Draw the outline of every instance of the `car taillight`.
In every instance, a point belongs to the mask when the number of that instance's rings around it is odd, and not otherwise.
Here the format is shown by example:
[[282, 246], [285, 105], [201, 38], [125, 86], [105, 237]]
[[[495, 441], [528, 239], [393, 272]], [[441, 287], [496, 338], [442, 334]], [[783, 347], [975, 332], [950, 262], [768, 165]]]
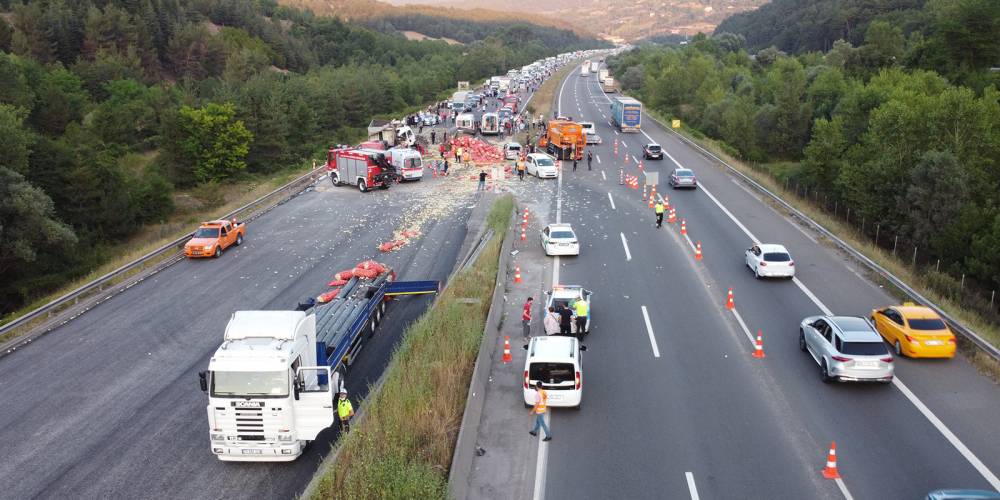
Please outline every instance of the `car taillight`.
[[904, 335], [907, 341], [913, 344], [917, 344], [918, 345], [920, 344], [919, 340], [912, 337], [908, 335]]
[[794, 262], [792, 261], [790, 261], [788, 265], [790, 266], [794, 266]]
[[576, 240], [571, 241], [572, 244], [578, 244], [578, 241]]
[[529, 388], [529, 375], [527, 370], [525, 370], [524, 377], [524, 388], [527, 389]]
[[950, 338], [947, 342], [948, 345], [955, 345], [955, 338], [953, 337], [954, 338]]
[[692, 177], [692, 181], [696, 181], [697, 180], [696, 177]]
[[886, 358], [880, 358], [880, 361], [887, 362], [885, 363], [889, 363], [893, 362], [894, 358], [891, 356], [890, 356]]
[[840, 356], [833, 356], [833, 359], [837, 361], [843, 362], [850, 361], [853, 359], [851, 358]]
[[578, 391], [581, 387], [581, 375], [579, 371], [577, 371], [576, 374], [576, 388]]
[[760, 262], [760, 266], [767, 266], [767, 263], [765, 262]]

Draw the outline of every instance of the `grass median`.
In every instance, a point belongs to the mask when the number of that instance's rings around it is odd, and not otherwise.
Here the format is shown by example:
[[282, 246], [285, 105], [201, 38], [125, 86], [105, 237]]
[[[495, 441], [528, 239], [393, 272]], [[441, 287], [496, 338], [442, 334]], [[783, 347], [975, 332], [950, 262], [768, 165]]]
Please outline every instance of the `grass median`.
[[338, 460], [321, 480], [312, 499], [448, 498], [448, 471], [462, 419], [469, 385], [488, 313], [497, 276], [499, 254], [510, 223], [515, 200], [508, 194], [494, 201], [487, 217], [487, 226], [497, 234], [483, 250], [471, 268], [456, 275], [432, 307], [407, 329], [401, 343], [395, 348], [381, 391], [372, 393], [364, 414], [344, 439]]
[[562, 68], [557, 71], [543, 83], [533, 97], [531, 102], [527, 108], [532, 116], [542, 115], [548, 117], [552, 109], [556, 91], [560, 83], [568, 72], [576, 68], [575, 63], [580, 60], [576, 60], [567, 64]]

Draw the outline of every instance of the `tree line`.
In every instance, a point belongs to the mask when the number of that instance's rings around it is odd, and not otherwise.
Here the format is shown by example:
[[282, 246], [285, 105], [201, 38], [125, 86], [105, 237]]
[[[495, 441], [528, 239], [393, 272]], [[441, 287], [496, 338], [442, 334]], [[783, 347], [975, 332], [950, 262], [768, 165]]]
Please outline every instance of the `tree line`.
[[521, 23], [515, 28], [498, 26], [484, 39], [456, 47], [440, 42], [418, 42], [283, 6], [271, 0], [117, 0], [70, 2], [63, 0], [0, 0], [0, 97], [0, 314], [7, 313], [112, 259], [114, 246], [138, 234], [144, 226], [166, 222], [177, 210], [173, 191], [269, 175], [314, 156], [316, 151], [358, 138], [372, 116], [393, 114], [434, 102], [460, 79], [474, 81], [574, 47], [599, 43], [563, 31], [553, 40], [564, 45], [544, 45], [549, 29]]
[[[711, 38], [699, 33], [690, 45], [642, 47], [607, 60], [608, 65], [626, 90], [667, 116], [678, 118], [698, 132], [718, 140], [730, 155], [758, 162], [789, 161], [796, 165], [788, 175], [820, 200], [851, 209], [851, 220], [866, 220], [867, 227], [894, 234], [940, 259], [943, 269], [972, 277], [990, 289], [1000, 280], [1000, 129], [1000, 95], [992, 78], [970, 78], [971, 71], [951, 71], [947, 68], [963, 68], [962, 62], [949, 57], [937, 60], [944, 71], [923, 69], [921, 55], [928, 46], [948, 45], [948, 32], [976, 30], [975, 25], [956, 30], [951, 18], [928, 38], [907, 39], [900, 28], [878, 20], [869, 24], [861, 47], [838, 39], [828, 52], [806, 52], [794, 57], [772, 46], [749, 55], [745, 37], [725, 32]], [[985, 52], [996, 40], [980, 39], [982, 46], [968, 47], [970, 54]], [[967, 0], [956, 8], [975, 10], [980, 0]]]

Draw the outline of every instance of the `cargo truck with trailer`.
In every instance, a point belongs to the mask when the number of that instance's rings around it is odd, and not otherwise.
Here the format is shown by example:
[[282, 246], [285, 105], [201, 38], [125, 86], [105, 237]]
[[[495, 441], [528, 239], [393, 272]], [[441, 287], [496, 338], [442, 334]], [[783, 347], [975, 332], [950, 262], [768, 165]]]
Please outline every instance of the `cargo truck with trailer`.
[[615, 95], [612, 99], [611, 109], [612, 113], [612, 123], [622, 132], [640, 132], [641, 123], [642, 103], [634, 99]]
[[211, 452], [222, 461], [292, 461], [304, 453], [320, 433], [336, 422], [335, 409], [339, 390], [346, 387], [347, 367], [355, 362], [365, 340], [372, 336], [385, 315], [388, 298], [397, 295], [440, 292], [440, 281], [396, 282], [393, 270], [383, 268], [383, 272], [372, 278], [353, 277], [327, 303], [308, 302], [291, 311], [236, 311], [225, 329], [223, 342], [210, 359], [208, 369], [200, 374], [200, 387], [208, 396], [207, 412]]
[[600, 69], [598, 75], [599, 81], [604, 81], [609, 75], [609, 73], [607, 69]]
[[603, 85], [603, 91], [606, 93], [611, 93], [615, 92], [614, 83], [614, 79], [611, 77], [606, 77], [602, 79]]
[[592, 60], [591, 62], [590, 71], [594, 73], [597, 73], [599, 68], [600, 64], [601, 63], [596, 60]]
[[589, 65], [585, 63], [581, 67], [580, 77], [587, 77], [589, 74]]

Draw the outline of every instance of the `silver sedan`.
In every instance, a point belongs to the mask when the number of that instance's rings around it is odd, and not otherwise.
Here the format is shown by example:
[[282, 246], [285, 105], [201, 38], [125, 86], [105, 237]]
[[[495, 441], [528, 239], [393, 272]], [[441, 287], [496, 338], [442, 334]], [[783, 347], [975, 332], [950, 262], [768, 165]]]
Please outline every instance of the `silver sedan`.
[[865, 319], [856, 317], [834, 316], [815, 316], [806, 318], [800, 323], [799, 340], [800, 349], [810, 354], [820, 367], [821, 378], [824, 382], [843, 381], [874, 382], [890, 383], [894, 375], [893, 357], [888, 351], [880, 336]]

